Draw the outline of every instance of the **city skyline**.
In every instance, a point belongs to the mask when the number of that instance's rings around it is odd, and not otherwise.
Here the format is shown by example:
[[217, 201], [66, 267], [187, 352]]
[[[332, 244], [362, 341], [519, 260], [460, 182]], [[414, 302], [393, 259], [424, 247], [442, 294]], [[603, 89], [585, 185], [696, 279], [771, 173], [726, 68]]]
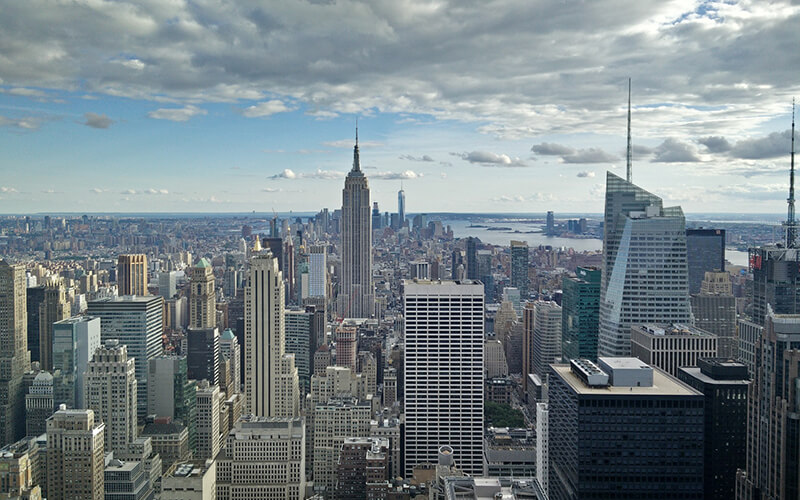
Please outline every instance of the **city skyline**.
[[614, 2], [582, 5], [578, 11], [565, 4], [514, 2], [485, 6], [340, 2], [227, 8], [214, 4], [100, 2], [43, 7], [33, 1], [3, 6], [0, 21], [0, 133], [4, 178], [0, 183], [0, 213], [77, 212], [230, 212], [310, 211], [338, 205], [338, 190], [348, 170], [354, 120], [360, 119], [362, 163], [381, 211], [395, 212], [397, 192], [404, 181], [410, 212], [466, 211], [495, 212], [543, 212], [556, 205], [565, 212], [602, 212], [604, 170], [621, 176], [625, 169], [627, 79], [632, 77], [633, 182], [690, 212], [739, 212], [743, 200], [751, 213], [780, 213], [787, 193], [792, 95], [800, 94], [793, 72], [797, 65], [799, 6], [790, 3]]

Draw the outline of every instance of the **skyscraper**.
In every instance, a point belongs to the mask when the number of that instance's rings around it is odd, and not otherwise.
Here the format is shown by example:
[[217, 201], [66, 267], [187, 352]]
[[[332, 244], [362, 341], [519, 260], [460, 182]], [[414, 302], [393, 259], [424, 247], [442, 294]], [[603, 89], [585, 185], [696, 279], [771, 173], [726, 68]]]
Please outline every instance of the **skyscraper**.
[[118, 295], [148, 295], [148, 284], [147, 261], [146, 255], [142, 254], [123, 254], [118, 256], [117, 273]]
[[170, 417], [175, 421], [185, 426], [188, 432], [188, 445], [192, 450], [196, 450], [197, 444], [197, 419], [196, 400], [197, 382], [189, 379], [186, 356], [160, 356], [150, 360], [149, 365], [149, 380], [153, 382], [148, 385], [149, 394], [147, 415], [154, 415], [158, 417]]
[[553, 211], [548, 211], [546, 217], [546, 235], [550, 236], [555, 235], [555, 224], [554, 215]]
[[347, 175], [343, 192], [341, 242], [342, 252], [342, 274], [339, 309], [341, 317], [366, 318], [373, 316], [375, 303], [372, 282], [372, 241], [370, 207], [370, 193], [367, 178], [361, 170], [357, 138], [356, 134], [353, 168]]
[[406, 216], [406, 211], [405, 207], [406, 203], [405, 197], [405, 193], [401, 185], [401, 190], [398, 191], [398, 229], [402, 228], [405, 224]]
[[98, 348], [89, 364], [84, 378], [85, 384], [86, 406], [94, 411], [100, 421], [106, 423], [105, 444], [106, 451], [123, 451], [138, 435], [137, 418], [137, 383], [135, 372], [134, 359], [128, 357], [127, 347], [115, 339], [109, 339], [103, 346]]
[[251, 257], [245, 293], [245, 386], [247, 413], [264, 417], [293, 417], [299, 415], [299, 387], [297, 370], [294, 361], [294, 355], [285, 353], [284, 285], [277, 261], [270, 252], [262, 252]]
[[687, 245], [687, 254], [689, 289], [690, 294], [695, 294], [699, 292], [706, 272], [725, 271], [725, 244], [726, 234], [724, 229], [700, 229], [686, 229]]
[[483, 347], [484, 333], [483, 310], [483, 288], [481, 282], [423, 281], [404, 281], [405, 340], [406, 352], [404, 372], [406, 427], [404, 448], [406, 476], [410, 476], [413, 467], [423, 462], [436, 462], [438, 449], [443, 445], [453, 447], [459, 468], [467, 473], [478, 475], [483, 472]]
[[473, 280], [477, 280], [479, 274], [477, 254], [477, 239], [473, 237], [468, 237], [466, 244], [466, 260], [467, 258], [466, 275], [467, 279]]
[[39, 307], [39, 333], [40, 331], [39, 344], [40, 349], [39, 356], [39, 360], [41, 364], [41, 369], [51, 371], [53, 370], [53, 324], [70, 316], [70, 309], [66, 299], [64, 286], [62, 280], [50, 277], [47, 281], [44, 291], [44, 299]]
[[212, 267], [207, 259], [201, 258], [191, 270], [190, 307], [190, 328], [212, 328], [216, 327], [215, 293], [215, 280]]
[[117, 338], [120, 343], [126, 345], [128, 355], [135, 359], [136, 378], [138, 382], [138, 416], [142, 418], [146, 417], [148, 390], [148, 366], [149, 360], [161, 355], [163, 351], [162, 335], [163, 331], [163, 297], [159, 296], [129, 296], [100, 299], [88, 303], [88, 315], [101, 318], [101, 342]]
[[565, 276], [562, 283], [562, 356], [565, 361], [581, 358], [597, 361], [597, 341], [598, 331], [601, 270], [593, 267], [577, 267], [575, 277]]
[[702, 282], [700, 293], [691, 295], [691, 304], [696, 326], [717, 335], [719, 339], [719, 357], [738, 359], [737, 330], [736, 297], [733, 296], [730, 275], [726, 272], [705, 272], [705, 278]]
[[756, 500], [766, 498], [797, 498], [800, 491], [800, 476], [797, 472], [800, 455], [800, 402], [796, 389], [800, 383], [800, 315], [776, 313], [768, 306], [763, 333], [756, 341], [754, 378], [749, 387], [748, 394], [747, 450], [746, 469], [737, 472], [737, 500]]
[[46, 457], [47, 469], [47, 498], [57, 500], [104, 500], [104, 437], [106, 425], [95, 417], [95, 413], [90, 409], [59, 409], [47, 422], [47, 453]]
[[604, 225], [603, 266], [600, 305], [600, 322], [598, 340], [598, 356], [628, 356], [630, 352], [630, 326], [642, 323], [691, 323], [689, 302], [686, 248], [685, 218], [680, 207], [664, 207], [660, 198], [609, 172], [607, 179]]
[[560, 361], [562, 357], [561, 348], [562, 340], [561, 336], [562, 316], [562, 309], [557, 303], [550, 301], [538, 301], [534, 304], [534, 314], [531, 357], [533, 373], [537, 374], [544, 382], [549, 371], [549, 365]]
[[650, 499], [703, 499], [704, 398], [702, 394], [660, 370], [654, 369], [635, 358], [599, 358], [597, 365], [587, 360], [571, 360], [569, 365], [550, 365], [548, 404], [549, 498], [555, 500], [574, 500], [587, 498]]
[[24, 390], [22, 384], [22, 377], [30, 368], [30, 356], [27, 346], [26, 278], [24, 265], [18, 264], [11, 264], [4, 260], [0, 260], [0, 364], [3, 368], [0, 372], [0, 446], [12, 443], [25, 434], [24, 405]]
[[309, 297], [326, 297], [327, 293], [327, 279], [326, 256], [326, 248], [322, 245], [310, 245], [309, 250], [308, 262], [309, 264], [309, 287], [308, 291]]
[[84, 377], [94, 353], [101, 344], [101, 322], [100, 318], [85, 316], [77, 316], [53, 323], [53, 370], [60, 370], [60, 385], [67, 390], [68, 394], [56, 394], [56, 407], [63, 402], [72, 408], [87, 408], [84, 389]]
[[523, 241], [515, 241], [511, 240], [511, 285], [519, 290], [522, 297], [527, 299], [528, 295], [529, 282], [528, 271], [528, 265], [529, 251], [527, 243]]

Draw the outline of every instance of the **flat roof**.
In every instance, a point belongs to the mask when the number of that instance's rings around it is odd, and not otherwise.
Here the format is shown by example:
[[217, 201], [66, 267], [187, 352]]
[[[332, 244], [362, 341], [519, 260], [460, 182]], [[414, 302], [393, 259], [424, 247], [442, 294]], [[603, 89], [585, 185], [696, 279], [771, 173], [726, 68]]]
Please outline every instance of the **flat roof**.
[[727, 385], [742, 385], [747, 386], [751, 381], [748, 379], [716, 379], [703, 373], [699, 367], [679, 367], [678, 371], [684, 371], [693, 377], [707, 384], [712, 384], [724, 386]]
[[[702, 393], [672, 377], [657, 368], [653, 368], [653, 385], [649, 387], [628, 387], [622, 386], [590, 387], [584, 384], [571, 370], [570, 365], [560, 364], [550, 365], [562, 379], [578, 394], [614, 396], [631, 395], [662, 396], [702, 396]], [[621, 358], [626, 361], [631, 358]], [[645, 364], [637, 360], [641, 364]]]

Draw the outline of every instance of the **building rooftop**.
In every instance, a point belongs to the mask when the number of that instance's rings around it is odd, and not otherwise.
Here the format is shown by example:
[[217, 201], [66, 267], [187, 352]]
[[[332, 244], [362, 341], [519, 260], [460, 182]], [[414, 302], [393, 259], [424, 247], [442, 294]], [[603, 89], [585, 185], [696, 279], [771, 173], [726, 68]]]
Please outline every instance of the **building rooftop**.
[[714, 334], [702, 329], [690, 325], [682, 324], [644, 324], [631, 327], [646, 335], [657, 336], [681, 336], [704, 337], [716, 337]]
[[186, 429], [182, 424], [174, 423], [150, 423], [146, 424], [142, 432], [142, 435], [161, 435], [180, 434]]
[[[604, 387], [598, 386], [588, 386], [570, 369], [570, 365], [560, 364], [554, 364], [550, 366], [577, 394], [605, 396], [637, 395], [650, 396], [692, 396], [701, 395], [701, 393], [677, 380], [661, 370], [653, 369], [653, 381], [652, 386], [644, 387], [622, 387], [610, 385]], [[633, 365], [633, 359], [641, 365], [648, 366], [635, 358], [603, 358], [611, 360], [621, 360], [615, 364], [625, 368], [639, 368]]]

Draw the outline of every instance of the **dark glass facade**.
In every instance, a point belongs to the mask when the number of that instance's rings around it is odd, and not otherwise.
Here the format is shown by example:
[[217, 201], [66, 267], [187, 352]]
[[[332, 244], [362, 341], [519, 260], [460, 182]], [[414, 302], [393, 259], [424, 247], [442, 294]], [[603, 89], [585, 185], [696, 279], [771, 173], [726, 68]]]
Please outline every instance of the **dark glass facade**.
[[749, 262], [750, 269], [753, 274], [753, 289], [752, 320], [759, 325], [763, 325], [767, 312], [767, 304], [771, 305], [773, 311], [777, 314], [800, 314], [800, 252], [796, 249], [788, 249], [780, 247], [762, 247], [750, 249]]
[[599, 310], [601, 275], [601, 269], [593, 267], [578, 267], [576, 271], [576, 277], [564, 277], [562, 285], [562, 355], [564, 360], [582, 358], [597, 361], [597, 340], [599, 324]]
[[625, 499], [636, 500], [653, 499], [698, 500], [703, 498], [703, 396], [693, 391], [686, 394], [659, 394], [655, 391], [644, 395], [626, 387], [593, 391], [577, 391], [551, 364], [549, 396], [549, 496], [551, 500]]
[[687, 254], [689, 289], [690, 294], [699, 293], [705, 272], [717, 270], [725, 271], [725, 229], [686, 229], [687, 243]]

